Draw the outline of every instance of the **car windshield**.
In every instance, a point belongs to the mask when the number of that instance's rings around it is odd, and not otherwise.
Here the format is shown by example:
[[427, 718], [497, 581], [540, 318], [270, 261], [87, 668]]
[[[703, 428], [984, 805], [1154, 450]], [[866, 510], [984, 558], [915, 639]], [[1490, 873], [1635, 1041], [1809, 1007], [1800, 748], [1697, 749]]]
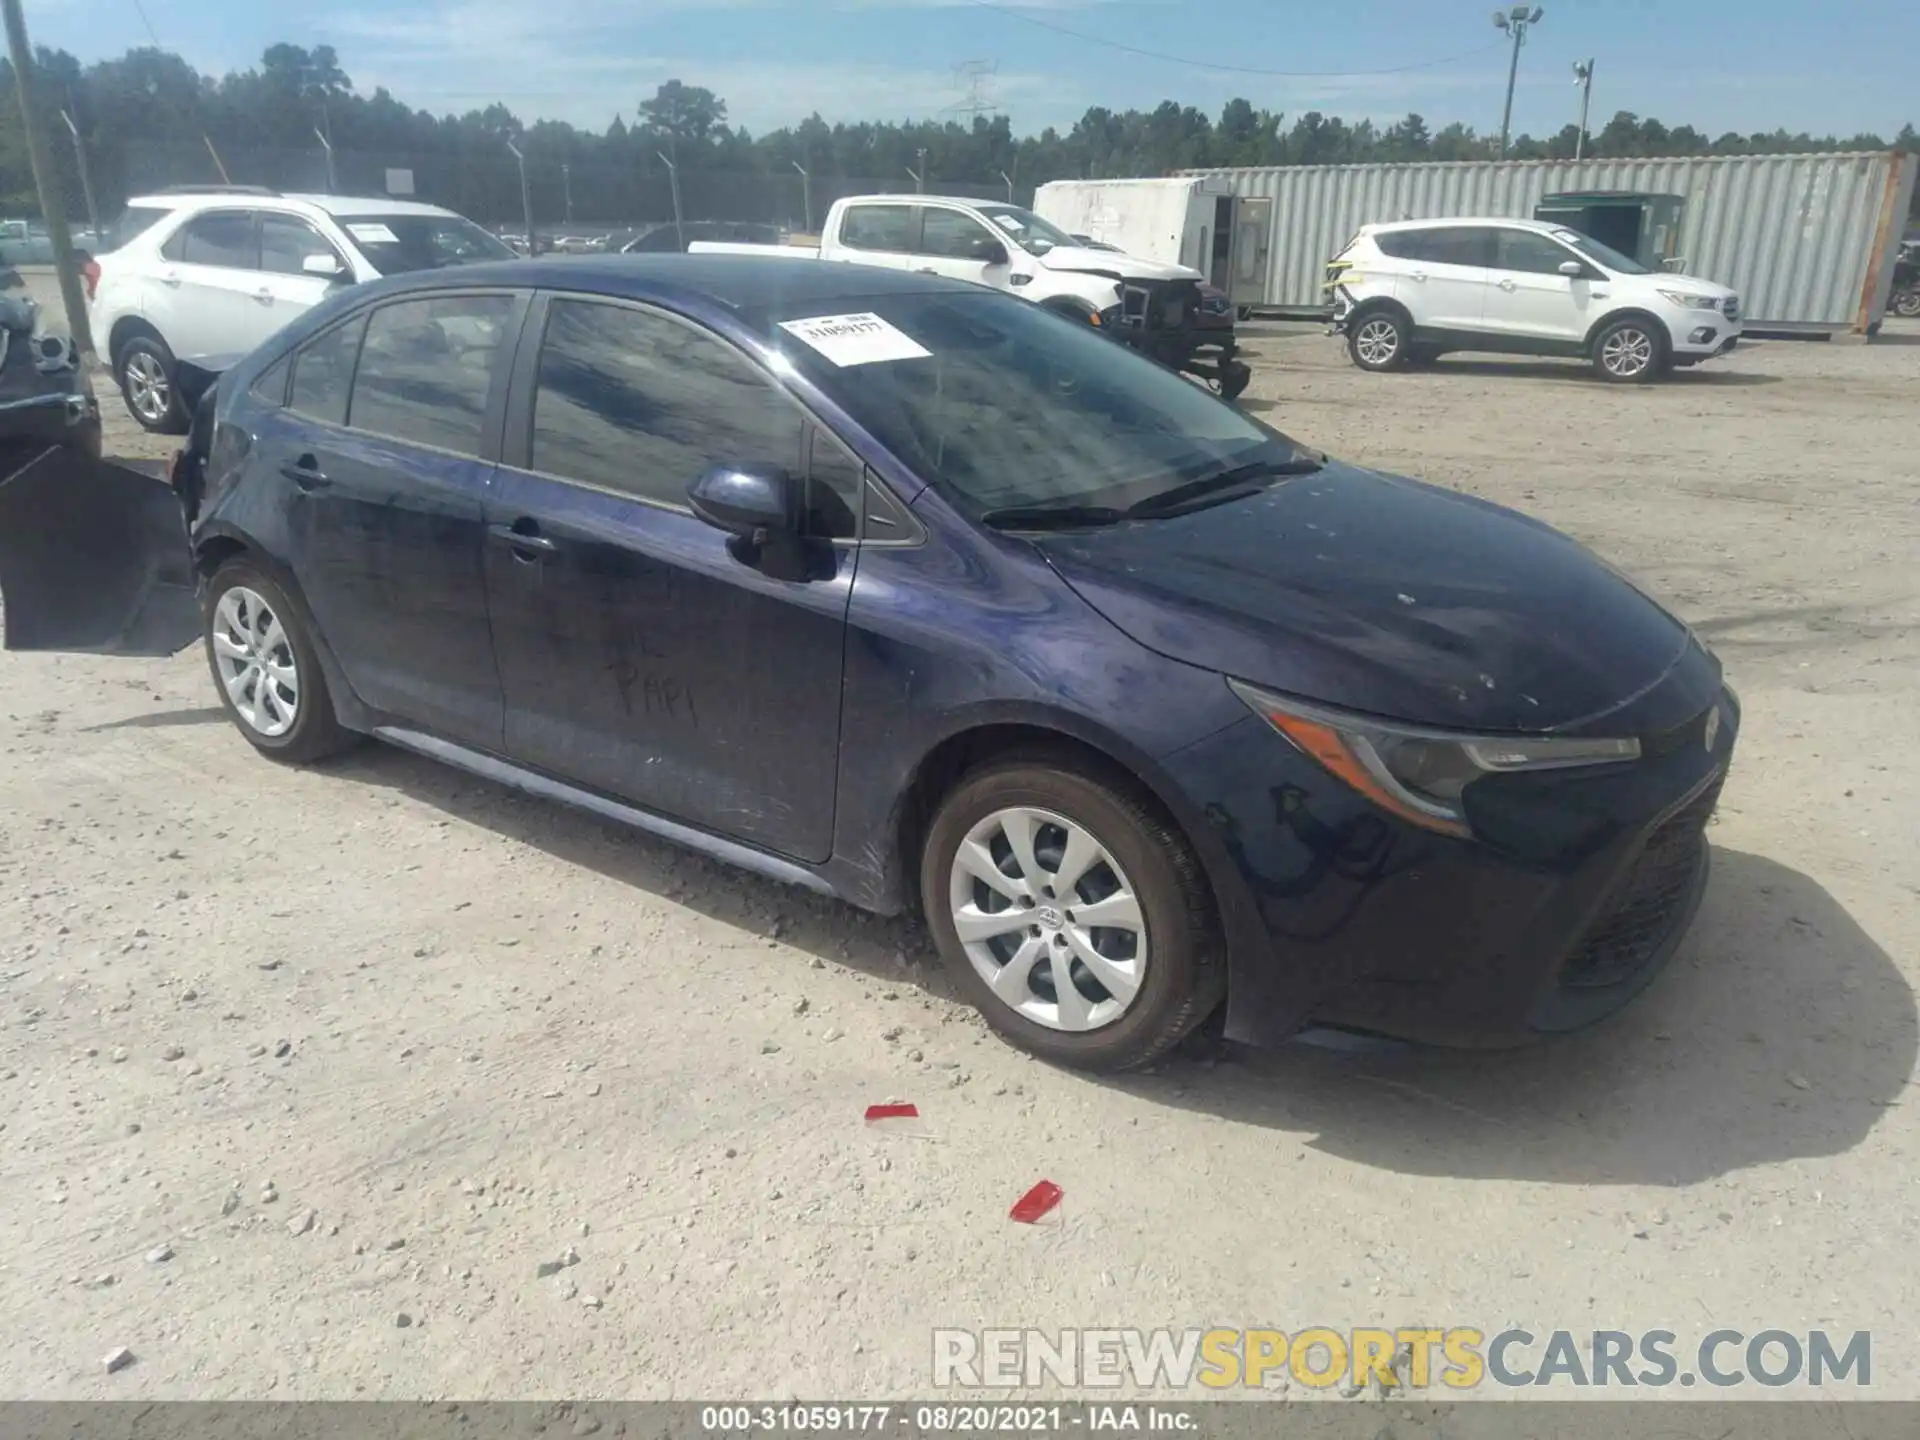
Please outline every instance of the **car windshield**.
[[1607, 269], [1625, 275], [1642, 275], [1654, 273], [1639, 262], [1586, 235], [1570, 230], [1558, 230], [1553, 233], [1555, 238], [1575, 248]]
[[1121, 509], [1244, 467], [1298, 463], [1306, 453], [1292, 441], [1094, 329], [1068, 323], [1028, 302], [989, 291], [885, 294], [776, 308], [762, 323], [783, 354], [909, 466], [972, 513], [1091, 507]]
[[1041, 256], [1057, 246], [1072, 246], [1077, 243], [1071, 235], [1059, 229], [1029, 210], [1011, 205], [987, 203], [976, 205], [977, 210], [1030, 254]]
[[516, 255], [509, 245], [481, 227], [457, 215], [337, 215], [336, 221], [379, 273], [384, 276], [478, 262], [513, 259]]

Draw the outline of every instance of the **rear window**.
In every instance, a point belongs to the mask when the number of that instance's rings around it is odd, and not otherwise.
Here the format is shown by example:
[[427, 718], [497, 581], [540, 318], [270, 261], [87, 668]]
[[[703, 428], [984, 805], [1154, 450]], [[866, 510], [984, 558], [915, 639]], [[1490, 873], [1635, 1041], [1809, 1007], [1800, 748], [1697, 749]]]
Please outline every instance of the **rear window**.
[[516, 253], [502, 240], [472, 222], [456, 215], [336, 215], [336, 222], [380, 274], [387, 275], [443, 268], [469, 263], [514, 259]]
[[167, 207], [147, 205], [127, 205], [116, 218], [105, 226], [99, 239], [99, 249], [103, 253], [118, 249], [133, 241], [171, 213]]

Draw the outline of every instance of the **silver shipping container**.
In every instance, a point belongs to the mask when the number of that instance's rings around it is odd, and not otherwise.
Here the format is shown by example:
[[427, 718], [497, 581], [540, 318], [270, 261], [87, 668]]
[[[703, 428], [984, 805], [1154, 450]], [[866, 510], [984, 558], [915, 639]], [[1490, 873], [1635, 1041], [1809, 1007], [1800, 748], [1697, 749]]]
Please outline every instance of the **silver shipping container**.
[[1317, 314], [1327, 305], [1322, 289], [1325, 266], [1365, 223], [1470, 215], [1531, 218], [1544, 197], [1569, 193], [1638, 192], [1683, 200], [1672, 268], [1737, 288], [1748, 330], [1872, 333], [1883, 316], [1920, 159], [1896, 153], [1856, 153], [1558, 161], [1429, 163], [1211, 169], [1182, 173], [1224, 177], [1240, 197], [1266, 197], [1274, 203], [1264, 308]]

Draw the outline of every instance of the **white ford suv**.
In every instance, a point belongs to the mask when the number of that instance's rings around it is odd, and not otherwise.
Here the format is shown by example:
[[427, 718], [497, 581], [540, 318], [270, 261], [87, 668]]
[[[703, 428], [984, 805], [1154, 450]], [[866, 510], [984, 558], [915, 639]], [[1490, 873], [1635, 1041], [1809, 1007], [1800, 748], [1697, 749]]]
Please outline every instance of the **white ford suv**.
[[455, 213], [432, 206], [383, 198], [281, 194], [255, 187], [185, 187], [134, 198], [103, 237], [104, 250], [84, 261], [92, 335], [113, 370], [131, 415], [150, 431], [184, 432], [199, 387], [328, 294], [330, 288], [406, 271], [514, 257], [503, 241]]
[[1467, 218], [1366, 225], [1328, 267], [1326, 283], [1333, 295], [1335, 332], [1346, 335], [1351, 359], [1362, 369], [1381, 371], [1430, 362], [1448, 351], [1482, 351], [1586, 358], [1609, 382], [1638, 383], [1731, 351], [1742, 335], [1737, 294], [1723, 285], [1685, 275], [1654, 271], [1579, 232], [1555, 224], [1509, 219]]

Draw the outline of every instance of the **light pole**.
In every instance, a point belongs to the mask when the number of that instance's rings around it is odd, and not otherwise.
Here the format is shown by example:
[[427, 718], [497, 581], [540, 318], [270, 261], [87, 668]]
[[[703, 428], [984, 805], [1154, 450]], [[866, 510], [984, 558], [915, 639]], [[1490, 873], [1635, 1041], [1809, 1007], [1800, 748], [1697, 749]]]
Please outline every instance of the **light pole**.
[[1577, 162], [1582, 158], [1588, 123], [1592, 81], [1595, 60], [1575, 61], [1573, 67], [1576, 83], [1581, 87], [1582, 93], [1574, 158]]
[[63, 121], [69, 130], [75, 150], [77, 166], [95, 246], [104, 245], [93, 189], [91, 184], [86, 147], [80, 131], [69, 110], [63, 108], [60, 113]]
[[798, 161], [791, 161], [792, 165], [802, 178], [803, 186], [803, 217], [805, 234], [812, 234], [812, 220], [810, 174]]
[[917, 149], [916, 154], [919, 166], [917, 171], [909, 171], [916, 183], [916, 191], [924, 194], [928, 152], [925, 146]]
[[670, 188], [676, 234], [676, 242], [680, 250], [685, 251], [687, 243], [685, 239], [681, 197], [676, 163], [663, 152], [656, 151], [657, 156], [669, 170]]
[[524, 154], [510, 137], [504, 142], [515, 157], [518, 165], [524, 224], [526, 229], [527, 251], [530, 258], [537, 253], [532, 210]]
[[1529, 29], [1543, 18], [1544, 10], [1537, 6], [1515, 5], [1509, 10], [1495, 11], [1492, 18], [1495, 27], [1511, 35], [1512, 50], [1500, 138], [1499, 155], [1504, 159], [1509, 145], [1511, 116], [1519, 55]]
[[1000, 170], [999, 175], [1007, 185], [1007, 200], [1010, 205], [1014, 203], [1015, 197], [1015, 182], [1012, 176], [1005, 170]]
[[334, 163], [333, 147], [328, 137], [316, 126], [313, 133], [323, 148], [325, 157], [327, 190], [330, 195], [336, 190], [337, 184]]
[[570, 163], [564, 161], [561, 166], [563, 185], [565, 223], [570, 227], [573, 222], [573, 209], [570, 184]]

